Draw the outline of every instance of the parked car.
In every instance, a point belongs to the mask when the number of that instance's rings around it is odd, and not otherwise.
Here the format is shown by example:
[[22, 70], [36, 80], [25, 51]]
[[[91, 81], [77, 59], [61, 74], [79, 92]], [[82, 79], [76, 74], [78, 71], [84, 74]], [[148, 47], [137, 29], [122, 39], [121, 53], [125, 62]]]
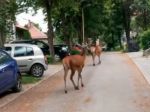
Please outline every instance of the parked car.
[[57, 56], [62, 60], [65, 56], [69, 55], [69, 50], [68, 46], [63, 44], [58, 44], [60, 45], [54, 45], [55, 56], [56, 55]]
[[21, 91], [22, 87], [21, 80], [21, 75], [19, 70], [18, 67], [16, 60], [13, 59], [9, 54], [4, 51], [5, 50], [0, 49], [0, 94], [10, 89], [11, 89], [16, 92], [17, 92]]
[[4, 47], [5, 45], [5, 49], [15, 60], [16, 58], [20, 71], [23, 73], [29, 73], [33, 75], [33, 76], [40, 77], [43, 75], [45, 69], [46, 70], [48, 68], [47, 61], [46, 57], [44, 56], [42, 51], [41, 50], [37, 45], [25, 44], [5, 44]]
[[[37, 45], [40, 49], [41, 47], [42, 52], [43, 50], [44, 55], [49, 55], [50, 54], [49, 51], [49, 45], [46, 43], [42, 41], [38, 40], [15, 40], [17, 41], [12, 41], [11, 44], [14, 43], [25, 43]], [[60, 45], [54, 45], [54, 49], [55, 55], [59, 57], [61, 59], [62, 59], [67, 55], [69, 54], [68, 46], [63, 44], [58, 44]]]

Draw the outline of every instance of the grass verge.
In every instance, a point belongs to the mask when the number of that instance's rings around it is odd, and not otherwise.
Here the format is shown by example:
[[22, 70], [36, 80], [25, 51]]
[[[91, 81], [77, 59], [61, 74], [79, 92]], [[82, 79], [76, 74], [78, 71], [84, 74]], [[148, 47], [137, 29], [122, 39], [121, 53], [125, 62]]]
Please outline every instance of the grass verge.
[[22, 75], [22, 84], [33, 84], [41, 80], [41, 78], [38, 78], [31, 75]]

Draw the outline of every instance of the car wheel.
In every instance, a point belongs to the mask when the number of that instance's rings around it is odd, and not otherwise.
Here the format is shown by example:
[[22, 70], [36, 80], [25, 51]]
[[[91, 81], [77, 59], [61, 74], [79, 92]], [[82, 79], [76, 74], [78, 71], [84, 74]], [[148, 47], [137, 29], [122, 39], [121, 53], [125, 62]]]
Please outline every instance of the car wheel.
[[31, 68], [30, 72], [33, 76], [38, 77], [44, 76], [43, 75], [44, 71], [44, 67], [40, 64], [34, 64]]
[[22, 88], [21, 75], [18, 73], [17, 81], [15, 85], [12, 89], [14, 92], [19, 92], [23, 89]]

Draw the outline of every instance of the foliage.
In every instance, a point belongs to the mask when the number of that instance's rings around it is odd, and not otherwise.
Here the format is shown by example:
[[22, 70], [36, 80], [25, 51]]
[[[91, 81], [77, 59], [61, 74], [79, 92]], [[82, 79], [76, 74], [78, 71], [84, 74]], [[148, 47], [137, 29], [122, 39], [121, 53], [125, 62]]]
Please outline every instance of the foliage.
[[49, 55], [47, 57], [48, 64], [51, 64], [53, 61], [52, 57], [53, 56]]
[[[118, 46], [122, 47], [121, 42], [121, 37], [125, 30], [127, 41], [128, 46], [131, 39], [130, 36], [130, 30], [133, 30], [137, 32], [141, 29], [145, 30], [150, 27], [150, 0], [93, 0], [0, 0], [0, 33], [4, 38], [7, 33], [12, 31], [12, 24], [15, 20], [15, 16], [16, 10], [18, 14], [22, 12], [27, 11], [32, 8], [36, 11], [42, 7], [45, 17], [45, 19], [48, 23], [48, 40], [51, 54], [53, 59], [54, 57], [53, 41], [56, 36], [59, 42], [63, 42], [71, 45], [76, 42], [81, 44], [83, 38], [82, 35], [83, 31], [82, 27], [83, 25], [82, 14], [84, 17], [84, 24], [85, 36], [85, 40], [89, 40], [86, 38], [92, 38], [90, 39], [95, 40], [98, 38], [106, 43], [109, 49], [115, 49], [119, 49]], [[0, 37], [0, 45], [5, 39]], [[134, 16], [134, 19], [131, 19], [131, 16]], [[28, 36], [28, 34], [24, 34]]]
[[150, 27], [150, 0], [134, 0], [134, 4], [132, 6], [134, 13], [133, 13], [136, 18], [135, 17], [136, 21], [136, 24], [144, 30], [147, 30], [148, 27]]
[[[73, 0], [69, 0], [67, 4], [59, 4], [53, 11], [53, 18], [55, 18], [54, 21], [54, 26], [56, 29], [56, 35], [60, 37], [64, 42], [70, 46], [77, 40], [77, 41], [81, 40], [81, 27], [82, 23], [81, 16], [80, 6], [80, 2]], [[64, 0], [64, 2], [66, 1], [68, 0]]]
[[13, 24], [15, 20], [15, 14], [17, 10], [17, 8], [16, 1], [14, 0], [4, 0], [0, 1], [0, 46], [3, 46], [4, 43], [8, 34], [11, 33], [12, 33], [13, 28]]
[[[85, 40], [87, 40], [87, 38], [91, 38], [94, 40], [98, 38], [102, 38], [100, 39], [108, 44], [112, 44], [114, 47], [119, 45], [120, 44], [120, 40], [123, 30], [123, 24], [122, 20], [123, 20], [121, 5], [122, 5], [120, 1], [110, 0], [79, 0], [81, 1], [73, 0], [45, 0], [45, 1], [37, 0], [33, 1], [31, 0], [25, 1], [27, 0], [18, 0], [20, 5], [18, 6], [25, 6], [25, 9], [28, 9], [28, 7], [32, 7], [35, 9], [43, 8], [44, 13], [45, 11], [45, 20], [46, 20], [51, 23], [52, 27], [53, 28], [48, 28], [53, 32], [55, 28], [55, 32], [56, 37], [58, 37], [63, 41], [69, 45], [71, 45], [77, 40], [80, 44], [83, 40], [82, 39], [82, 32], [83, 34], [82, 25], [83, 25], [82, 16], [83, 14], [84, 18]], [[50, 19], [48, 19], [48, 15], [46, 15], [48, 12], [46, 9], [46, 1], [48, 2], [53, 4], [51, 7], [51, 14]]]
[[141, 46], [144, 50], [149, 48], [150, 46], [150, 29], [146, 31], [145, 31], [139, 35], [140, 40], [141, 44]]
[[[45, 15], [45, 19], [48, 23], [48, 40], [50, 51], [51, 56], [52, 54], [52, 58], [54, 61], [54, 49], [53, 45], [54, 33], [54, 27], [53, 23], [55, 22], [53, 22], [55, 19], [53, 13], [54, 10], [56, 10], [56, 13], [54, 14], [57, 14], [57, 9], [58, 9], [61, 7], [59, 6], [64, 7], [68, 7], [68, 5], [71, 6], [69, 5], [73, 6], [74, 5], [72, 1], [75, 1], [73, 0], [33, 0], [35, 1], [31, 0], [17, 0], [18, 6], [20, 6], [20, 11], [25, 10], [23, 9], [28, 10], [29, 7], [32, 7], [36, 11], [40, 8], [42, 8]], [[59, 14], [59, 11], [58, 12]]]
[[30, 35], [29, 31], [24, 31], [23, 34], [24, 39], [29, 40], [27, 39], [31, 39], [31, 35]]
[[102, 12], [103, 8], [102, 4], [98, 3], [100, 4], [92, 4], [89, 6], [84, 8], [85, 22], [85, 36], [91, 38], [98, 38], [99, 34], [100, 36], [102, 32], [101, 32], [102, 16]]
[[108, 48], [106, 49], [108, 50], [115, 49], [115, 45], [116, 46], [120, 45], [121, 48], [121, 36], [123, 33], [124, 28], [123, 21], [123, 20], [122, 3], [118, 1], [114, 1], [108, 0], [104, 2], [104, 7], [102, 15], [104, 17], [100, 17], [102, 18], [101, 31], [102, 33], [101, 38], [102, 36], [101, 40], [105, 41], [105, 44], [106, 42]]

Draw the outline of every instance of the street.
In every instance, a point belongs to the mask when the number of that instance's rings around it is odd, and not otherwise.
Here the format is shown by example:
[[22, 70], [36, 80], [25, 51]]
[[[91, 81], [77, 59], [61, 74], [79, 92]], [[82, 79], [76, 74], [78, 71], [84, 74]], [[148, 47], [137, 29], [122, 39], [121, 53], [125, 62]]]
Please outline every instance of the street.
[[[17, 98], [4, 106], [0, 108], [0, 112], [150, 112], [150, 89], [149, 85], [139, 70], [126, 54], [115, 52], [102, 53], [101, 60], [102, 63], [100, 65], [92, 66], [92, 61], [91, 57], [86, 63], [82, 73], [83, 80], [85, 87], [83, 88], [80, 87], [80, 90], [74, 90], [73, 86], [70, 80], [69, 76], [67, 80], [67, 85], [68, 93], [65, 95], [64, 90], [63, 69], [57, 74], [50, 77], [49, 78], [33, 88], [22, 94]], [[74, 77], [75, 82], [77, 83], [77, 73]]]

